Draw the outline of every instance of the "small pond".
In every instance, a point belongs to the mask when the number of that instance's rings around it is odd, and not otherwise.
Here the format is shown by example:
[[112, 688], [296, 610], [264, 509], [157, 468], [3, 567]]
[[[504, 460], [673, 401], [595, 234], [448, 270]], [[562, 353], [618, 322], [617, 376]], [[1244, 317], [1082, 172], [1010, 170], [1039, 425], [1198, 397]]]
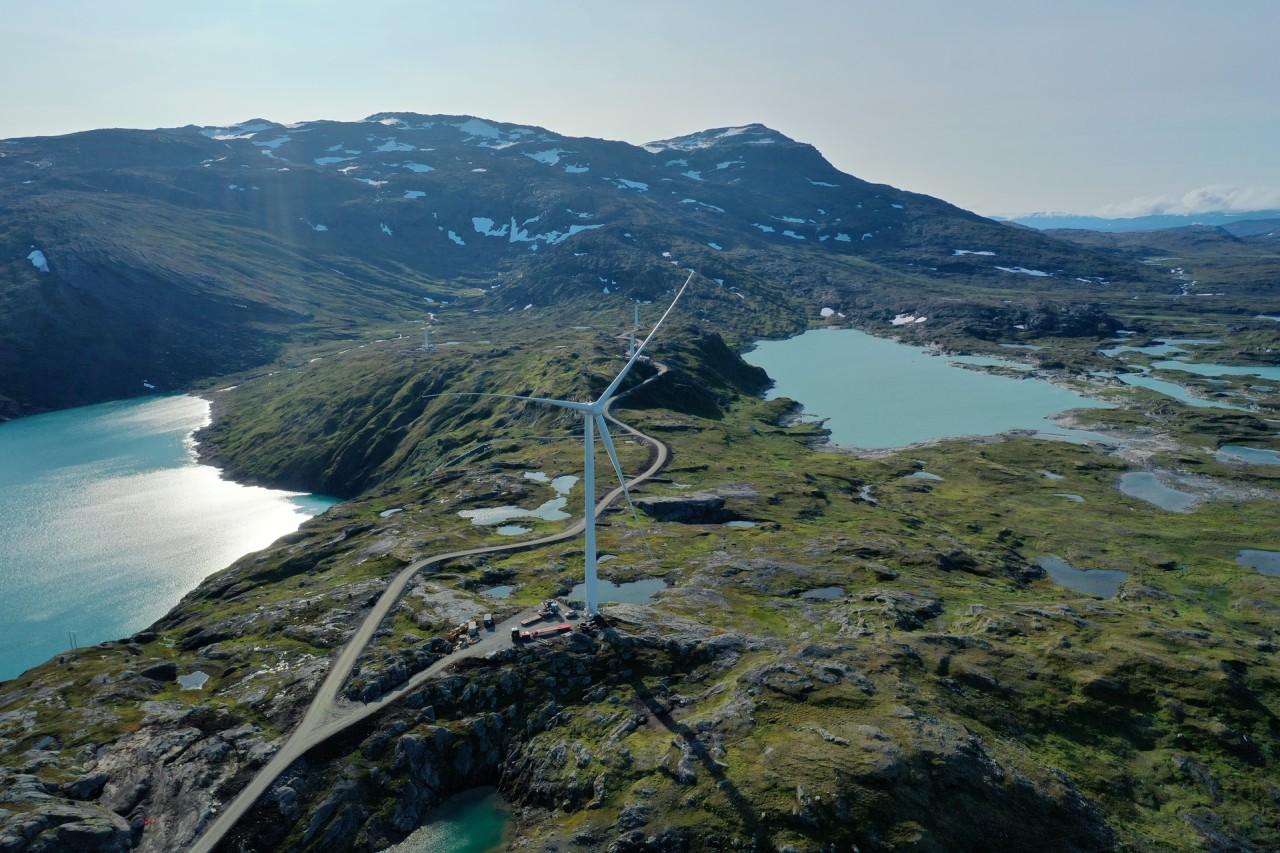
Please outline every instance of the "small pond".
[[514, 590], [514, 585], [501, 585], [488, 588], [480, 591], [480, 594], [491, 598], [502, 599], [508, 598]]
[[1037, 562], [1049, 575], [1056, 584], [1078, 592], [1104, 598], [1111, 598], [1115, 596], [1128, 576], [1127, 572], [1116, 570], [1094, 569], [1078, 569], [1063, 559], [1053, 556], [1039, 557]]
[[547, 521], [557, 521], [569, 518], [570, 514], [564, 511], [567, 501], [566, 497], [558, 497], [547, 501], [533, 510], [510, 505], [457, 511], [459, 516], [471, 520], [475, 526], [493, 526], [519, 519], [535, 518]]
[[1119, 482], [1119, 489], [1125, 494], [1152, 504], [1168, 511], [1184, 513], [1190, 511], [1199, 500], [1198, 496], [1169, 487], [1150, 472], [1129, 472], [1122, 475]]
[[1081, 496], [1077, 494], [1067, 493], [1055, 493], [1055, 497], [1062, 498], [1075, 503], [1084, 503], [1085, 499]]
[[[598, 582], [599, 599], [601, 603], [645, 604], [650, 602], [655, 594], [666, 587], [665, 581], [658, 578], [648, 578], [617, 584], [602, 578]], [[571, 601], [585, 601], [585, 584], [580, 583], [574, 586], [567, 597]]]
[[201, 690], [210, 677], [207, 673], [198, 670], [190, 673], [178, 676], [177, 681], [183, 690]]
[[910, 479], [932, 481], [945, 481], [942, 476], [926, 471], [917, 471], [903, 477], [903, 479]]
[[842, 587], [836, 586], [828, 586], [807, 590], [799, 596], [804, 599], [828, 601], [837, 599], [844, 596], [844, 591]]
[[1243, 463], [1257, 465], [1275, 465], [1280, 464], [1280, 451], [1237, 445], [1223, 445], [1216, 453], [1217, 461], [1231, 463]]
[[1264, 575], [1276, 577], [1280, 577], [1280, 551], [1253, 549], [1241, 549], [1235, 557], [1235, 562], [1240, 565], [1254, 569]]
[[748, 520], [735, 520], [726, 522], [724, 526], [733, 529], [750, 529], [757, 526], [756, 522]]

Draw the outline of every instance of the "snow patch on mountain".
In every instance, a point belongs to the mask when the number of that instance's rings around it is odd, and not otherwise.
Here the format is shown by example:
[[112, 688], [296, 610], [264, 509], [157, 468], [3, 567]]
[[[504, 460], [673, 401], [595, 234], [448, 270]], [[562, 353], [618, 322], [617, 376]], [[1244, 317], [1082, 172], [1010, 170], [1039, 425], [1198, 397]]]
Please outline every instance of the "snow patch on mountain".
[[1047, 272], [1033, 269], [1029, 269], [1021, 266], [1013, 267], [996, 266], [995, 268], [1008, 273], [1029, 275], [1035, 277], [1051, 277], [1051, 274]]
[[404, 199], [416, 199], [425, 197], [426, 193], [423, 191], [417, 190], [409, 190], [404, 192]]
[[984, 256], [995, 256], [996, 252], [987, 250], [975, 250], [955, 249], [953, 252], [953, 256], [963, 256], [967, 255]]
[[697, 200], [692, 198], [685, 198], [680, 201], [680, 204], [692, 204], [716, 212], [721, 213], [725, 212], [724, 208]]
[[758, 223], [752, 223], [752, 226], [758, 229], [764, 233], [773, 233], [776, 231], [774, 227], [766, 224]]
[[590, 170], [588, 166], [576, 164], [566, 164], [564, 167], [564, 171], [569, 174], [579, 174], [586, 173]]
[[464, 246], [466, 245], [464, 240], [452, 230], [449, 230], [447, 233], [448, 238], [456, 244], [460, 246]]
[[389, 138], [374, 150], [381, 152], [400, 152], [417, 150], [415, 146], [397, 141], [395, 138]]
[[27, 258], [34, 268], [43, 273], [47, 273], [50, 271], [47, 259], [44, 253], [38, 249], [33, 249], [27, 256]]
[[783, 235], [794, 239], [801, 240], [807, 239], [806, 237], [788, 229], [782, 232]]
[[561, 155], [567, 153], [564, 149], [553, 148], [541, 151], [530, 153], [525, 152], [524, 156], [537, 162], [549, 165], [555, 165], [561, 160]]
[[604, 179], [614, 183], [620, 189], [629, 189], [641, 192], [647, 192], [650, 186], [644, 182], [636, 181], [618, 177]]
[[697, 181], [702, 181], [701, 172], [700, 170], [688, 170], [681, 173], [681, 175]]
[[328, 156], [326, 157], [315, 158], [313, 162], [317, 165], [323, 166], [326, 165], [332, 165], [337, 163], [349, 161], [355, 159], [352, 157]]
[[494, 229], [495, 220], [485, 217], [472, 217], [473, 228], [478, 233], [490, 237], [506, 237], [508, 234], [508, 226], [504, 225], [499, 229]]
[[434, 171], [434, 167], [424, 164], [413, 162], [406, 162], [402, 164], [402, 167], [416, 173], [424, 173]]
[[494, 139], [500, 139], [504, 137], [502, 131], [494, 125], [480, 119], [472, 118], [453, 125], [464, 134], [475, 137], [484, 137]]
[[829, 188], [838, 188], [839, 185], [834, 183], [806, 178], [806, 180], [810, 185]]
[[896, 315], [890, 322], [894, 326], [899, 326], [924, 323], [928, 320], [927, 316], [919, 316], [906, 313]]
[[780, 141], [789, 141], [786, 137], [761, 124], [750, 124], [744, 126], [710, 129], [683, 136], [651, 142], [641, 146], [647, 151], [656, 154], [666, 151], [697, 151], [728, 142], [741, 142], [749, 144], [769, 144]]
[[393, 232], [391, 228], [385, 223], [380, 223], [380, 230], [388, 236], [392, 236]]
[[706, 245], [715, 250], [719, 251], [723, 251], [723, 247], [719, 244], [714, 242], [707, 242]]
[[847, 243], [851, 242], [851, 238], [848, 234], [843, 232], [838, 232], [834, 239], [838, 242], [843, 242]]
[[256, 146], [274, 150], [291, 140], [291, 136], [283, 135], [269, 140], [259, 141], [254, 141], [252, 144]]

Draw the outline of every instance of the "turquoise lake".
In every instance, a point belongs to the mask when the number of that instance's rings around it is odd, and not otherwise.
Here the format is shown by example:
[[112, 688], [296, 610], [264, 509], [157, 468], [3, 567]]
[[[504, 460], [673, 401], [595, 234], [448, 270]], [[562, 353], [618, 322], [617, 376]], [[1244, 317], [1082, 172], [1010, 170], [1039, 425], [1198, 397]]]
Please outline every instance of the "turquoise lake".
[[[1051, 418], [1069, 409], [1105, 408], [1109, 405], [1033, 377], [1012, 377], [958, 366], [945, 356], [932, 355], [928, 350], [851, 329], [816, 329], [786, 340], [762, 341], [743, 357], [751, 364], [764, 368], [775, 383], [768, 397], [786, 396], [803, 404], [807, 414], [826, 418], [834, 444], [871, 449], [890, 448], [950, 437], [992, 435], [1016, 429], [1033, 430], [1042, 437], [1081, 441], [1108, 441], [1099, 434], [1060, 427]], [[983, 365], [999, 360], [982, 357]]]
[[12, 677], [68, 648], [71, 631], [81, 647], [126, 636], [159, 619], [202, 579], [245, 554], [260, 549], [337, 502], [327, 498], [244, 485], [223, 479], [217, 469], [197, 463], [191, 433], [209, 423], [209, 402], [191, 396], [165, 396], [114, 402], [28, 417], [0, 425], [0, 679]]
[[1117, 375], [1117, 379], [1126, 384], [1138, 387], [1142, 387], [1179, 400], [1191, 406], [1209, 408], [1219, 408], [1246, 411], [1243, 407], [1204, 397], [1193, 394], [1185, 387], [1176, 383], [1165, 380], [1156, 379], [1145, 373], [1123, 373]]
[[433, 811], [429, 818], [430, 822], [416, 830], [402, 842], [387, 849], [386, 853], [490, 853], [502, 846], [510, 818], [508, 807], [493, 788], [477, 788], [454, 796]]

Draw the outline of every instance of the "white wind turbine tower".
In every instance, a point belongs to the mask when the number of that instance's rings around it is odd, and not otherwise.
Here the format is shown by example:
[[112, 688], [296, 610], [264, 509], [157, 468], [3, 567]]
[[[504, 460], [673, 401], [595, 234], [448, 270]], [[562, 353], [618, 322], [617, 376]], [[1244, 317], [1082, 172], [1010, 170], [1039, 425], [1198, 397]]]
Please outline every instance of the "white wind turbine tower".
[[634, 310], [634, 315], [633, 326], [629, 335], [627, 355], [629, 358], [635, 353], [636, 347], [635, 337], [640, 325], [639, 318], [639, 301], [635, 300], [633, 304]]
[[585, 571], [586, 605], [589, 616], [598, 615], [598, 595], [595, 508], [595, 434], [597, 430], [629, 502], [630, 497], [613, 440], [607, 426], [605, 417], [609, 403], [629, 371], [693, 280], [695, 273], [691, 271], [670, 305], [648, 334], [630, 356], [623, 368], [598, 398], [592, 402], [581, 402], [529, 396], [500, 394], [445, 394], [432, 396], [471, 396], [496, 397], [542, 403], [582, 413], [584, 424], [584, 462], [583, 475], [585, 534]]

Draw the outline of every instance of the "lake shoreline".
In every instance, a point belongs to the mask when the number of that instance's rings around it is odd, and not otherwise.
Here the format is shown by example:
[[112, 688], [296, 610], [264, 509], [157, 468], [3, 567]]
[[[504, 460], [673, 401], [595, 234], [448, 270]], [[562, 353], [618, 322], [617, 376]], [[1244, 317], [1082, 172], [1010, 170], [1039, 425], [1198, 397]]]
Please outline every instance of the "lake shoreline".
[[57, 420], [27, 423], [25, 418], [3, 423], [5, 445], [26, 458], [26, 466], [10, 469], [7, 490], [9, 524], [2, 529], [13, 565], [23, 569], [1, 578], [12, 624], [27, 626], [4, 640], [3, 660], [6, 682], [59, 656], [76, 635], [81, 646], [119, 642], [165, 619], [204, 581], [289, 534], [338, 502], [311, 491], [268, 487], [240, 480], [202, 456], [198, 434], [212, 422], [212, 406], [204, 396], [174, 393], [138, 396], [40, 414]]

